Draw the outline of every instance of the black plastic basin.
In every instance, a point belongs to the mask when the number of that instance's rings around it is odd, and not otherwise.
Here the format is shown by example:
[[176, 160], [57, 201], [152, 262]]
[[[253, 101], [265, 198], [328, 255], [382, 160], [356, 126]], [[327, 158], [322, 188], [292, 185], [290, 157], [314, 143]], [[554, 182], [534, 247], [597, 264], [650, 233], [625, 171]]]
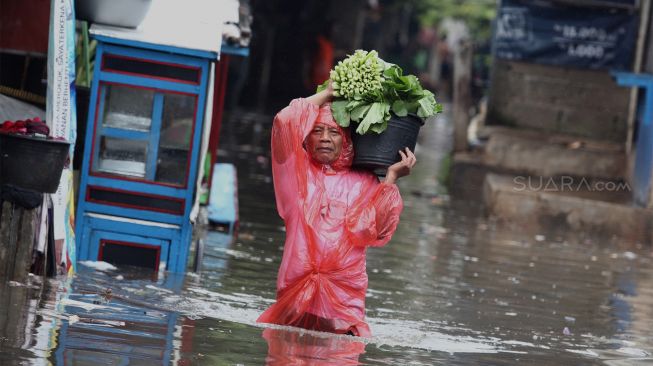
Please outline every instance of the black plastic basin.
[[357, 168], [369, 169], [374, 171], [378, 175], [384, 176], [386, 171], [389, 166], [401, 160], [398, 151], [407, 147], [414, 152], [419, 131], [424, 122], [423, 120], [415, 115], [409, 115], [402, 118], [392, 114], [387, 128], [383, 133], [379, 134], [372, 132], [362, 135], [355, 133], [352, 127], [352, 139], [354, 146], [354, 157], [353, 166]]
[[40, 139], [21, 135], [0, 133], [0, 184], [10, 184], [23, 189], [46, 193], [52, 193], [56, 192], [68, 154], [70, 143], [64, 141]]

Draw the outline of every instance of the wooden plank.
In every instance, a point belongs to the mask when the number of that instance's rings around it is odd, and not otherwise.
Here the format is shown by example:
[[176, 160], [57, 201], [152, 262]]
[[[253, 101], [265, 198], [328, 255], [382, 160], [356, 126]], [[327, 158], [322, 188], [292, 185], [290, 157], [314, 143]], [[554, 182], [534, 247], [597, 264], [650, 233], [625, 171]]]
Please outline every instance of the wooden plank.
[[15, 252], [15, 245], [11, 239], [11, 234], [13, 214], [13, 205], [9, 202], [4, 201], [2, 207], [2, 218], [0, 222], [0, 277], [5, 277], [9, 275], [13, 269], [13, 260]]
[[38, 210], [34, 209], [29, 210], [5, 201], [2, 205], [2, 215], [0, 221], [0, 277], [19, 282], [24, 282], [27, 278], [31, 263], [35, 232], [35, 225], [34, 225]]
[[36, 214], [38, 210], [34, 209], [26, 209], [20, 208], [20, 213], [19, 220], [16, 220], [17, 230], [17, 240], [14, 271], [12, 276], [14, 281], [23, 282], [27, 279], [30, 268], [35, 237]]
[[28, 320], [29, 304], [29, 296], [30, 290], [26, 287], [13, 287], [9, 286], [8, 293], [9, 291], [9, 303], [7, 308], [5, 308], [6, 318], [6, 326], [5, 330], [7, 334], [10, 344], [15, 347], [19, 347], [25, 344], [26, 330]]

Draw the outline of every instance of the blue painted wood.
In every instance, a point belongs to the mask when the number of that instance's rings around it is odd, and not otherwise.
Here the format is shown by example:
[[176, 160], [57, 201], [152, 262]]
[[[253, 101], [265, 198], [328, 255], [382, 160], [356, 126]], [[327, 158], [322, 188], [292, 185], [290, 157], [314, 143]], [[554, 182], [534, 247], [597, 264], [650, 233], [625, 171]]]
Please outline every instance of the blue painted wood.
[[99, 252], [99, 239], [106, 239], [123, 241], [140, 244], [155, 245], [161, 246], [161, 261], [166, 263], [166, 267], [169, 271], [176, 272], [184, 272], [186, 267], [179, 267], [177, 261], [179, 249], [179, 237], [181, 233], [179, 229], [148, 225], [137, 223], [133, 223], [116, 221], [103, 218], [92, 217], [88, 217], [88, 226], [92, 230], [89, 254], [87, 260], [97, 260]]
[[653, 117], [653, 75], [622, 72], [613, 72], [612, 74], [620, 86], [639, 87], [644, 89], [644, 105], [639, 107], [639, 115], [641, 119], [639, 124], [636, 145], [635, 167], [633, 187], [635, 202], [643, 206], [648, 206], [649, 194], [651, 186], [651, 171], [653, 168], [653, 124], [650, 122]]
[[219, 163], [214, 165], [208, 210], [208, 218], [211, 222], [225, 224], [229, 225], [229, 234], [233, 233], [235, 223], [238, 220], [237, 213], [238, 204], [237, 199], [237, 181], [236, 168], [231, 164]]
[[[612, 74], [616, 79], [619, 85], [623, 86], [634, 87], [642, 87], [645, 89], [645, 93], [650, 93], [653, 87], [653, 75], [645, 74], [632, 73], [620, 72], [613, 72]], [[651, 123], [650, 119], [644, 118], [642, 122], [645, 126]], [[653, 108], [653, 106], [648, 107], [648, 102], [644, 108]], [[646, 112], [643, 113], [646, 115]]]
[[91, 234], [91, 226], [90, 222], [89, 217], [82, 217], [84, 224], [81, 228], [81, 235], [79, 236], [77, 237], [77, 241], [76, 246], [78, 257], [76, 257], [80, 260], [90, 260], [89, 253], [89, 245], [80, 245], [80, 236], [81, 236], [81, 243], [85, 243], [90, 242]]
[[[184, 251], [185, 248], [181, 247], [180, 246], [180, 241], [179, 240], [176, 242], [172, 244], [170, 249], [169, 256], [170, 260], [168, 264], [167, 270], [174, 272], [178, 272], [175, 269], [179, 268], [177, 261], [180, 254], [180, 252]], [[179, 234], [183, 235], [184, 231], [182, 230]]]
[[162, 285], [166, 288], [173, 291], [178, 294], [182, 291], [184, 285], [185, 279], [185, 275], [182, 271], [174, 272], [169, 271], [166, 275], [163, 281]]
[[116, 231], [112, 231], [92, 230], [90, 248], [90, 259], [95, 261], [100, 260], [99, 255], [101, 240], [107, 240], [130, 243], [146, 245], [160, 248], [160, 265], [166, 263], [166, 268], [169, 260], [169, 252], [170, 242], [165, 240], [146, 236], [149, 234], [145, 228], [142, 235], [136, 235], [126, 234]]
[[[159, 240], [167, 242], [167, 270], [174, 272], [184, 272], [192, 235], [192, 226], [189, 217], [192, 206], [202, 137], [204, 116], [207, 103], [207, 89], [209, 82], [209, 72], [210, 60], [205, 58], [189, 57], [187, 52], [171, 53], [176, 49], [164, 47], [165, 53], [149, 47], [137, 48], [127, 47], [136, 45], [126, 42], [109, 42], [101, 37], [95, 37], [99, 40], [97, 57], [100, 61], [105, 53], [156, 61], [196, 67], [201, 71], [199, 85], [117, 73], [100, 70], [101, 62], [97, 62], [92, 86], [85, 152], [81, 176], [80, 197], [77, 215], [77, 222], [82, 233], [78, 238], [78, 248], [85, 258], [96, 259], [99, 239], [103, 235], [110, 235], [113, 240], [131, 235], [144, 243]], [[109, 176], [98, 177], [89, 175], [91, 153], [98, 153], [92, 151], [93, 141], [99, 146], [99, 139], [103, 136], [125, 139], [148, 141], [148, 154], [145, 179], [152, 181], [156, 176], [158, 152], [165, 92], [180, 92], [197, 96], [197, 105], [186, 187], [171, 187], [145, 181], [131, 181]], [[102, 110], [105, 98], [102, 85], [108, 83], [148, 88], [157, 90], [153, 101], [152, 124], [149, 132], [127, 130], [115, 128], [106, 128], [102, 126]], [[183, 215], [177, 215], [97, 203], [86, 201], [86, 191], [90, 185], [125, 191], [134, 194], [156, 195], [166, 197], [183, 198], [185, 202]], [[90, 218], [85, 213], [94, 213], [177, 225], [179, 228], [165, 228], [101, 219]], [[97, 108], [98, 122], [94, 121]], [[95, 123], [101, 124], [95, 130]]]
[[126, 46], [159, 51], [191, 56], [213, 60], [217, 60], [218, 56], [217, 52], [204, 51], [200, 50], [183, 48], [143, 42], [108, 37], [100, 35], [94, 35], [94, 38], [102, 42], [111, 43]]
[[[192, 140], [191, 163], [189, 171], [189, 185], [194, 185], [197, 180], [200, 150], [203, 132], [203, 124], [207, 101], [207, 91], [209, 80], [209, 62], [207, 61], [202, 65], [201, 90], [206, 91], [199, 95], [195, 118], [197, 122], [195, 127], [196, 129]], [[192, 202], [194, 195], [194, 190], [187, 190], [187, 198], [188, 202]], [[190, 212], [193, 206], [189, 204], [186, 208], [185, 216], [190, 218]]]
[[129, 57], [142, 59], [148, 61], [154, 61], [168, 63], [182, 66], [189, 66], [199, 68], [202, 66], [205, 61], [201, 58], [191, 57], [175, 53], [166, 52], [162, 52], [139, 48], [126, 47], [109, 43], [103, 43], [105, 51], [107, 54], [128, 56]]
[[157, 167], [160, 132], [162, 121], [164, 97], [164, 94], [160, 93], [155, 93], [153, 104], [153, 112], [150, 137], [149, 136], [148, 153], [148, 158], [146, 164], [146, 180], [155, 181]]
[[646, 87], [653, 83], [653, 75], [637, 73], [621, 72], [611, 72], [612, 76], [616, 79], [619, 85], [624, 86], [635, 86]]
[[95, 230], [112, 231], [116, 231], [118, 227], [122, 233], [136, 235], [146, 235], [152, 237], [173, 241], [179, 236], [179, 229], [134, 223], [123, 222], [107, 219], [95, 217], [88, 217], [88, 223], [89, 227]]
[[152, 89], [161, 90], [175, 91], [190, 94], [200, 94], [203, 90], [197, 85], [187, 84], [164, 80], [128, 75], [109, 72], [100, 72], [98, 76], [104, 81], [114, 83], [125, 85], [139, 86]]
[[144, 210], [128, 208], [110, 205], [105, 205], [92, 202], [87, 202], [87, 212], [90, 212], [117, 216], [164, 223], [177, 225], [181, 225], [183, 220], [184, 222], [186, 218], [182, 216]]
[[98, 134], [99, 135], [115, 138], [125, 139], [132, 140], [149, 140], [150, 134], [146, 132], [132, 130], [128, 130], [109, 127], [103, 127]]
[[[94, 123], [97, 112], [97, 105], [99, 86], [99, 77], [93, 77], [91, 84], [91, 93], [89, 101], [89, 107], [85, 140], [85, 146], [83, 154], [83, 159], [80, 176], [79, 197], [77, 204], [76, 221], [76, 229], [84, 232], [84, 225], [86, 206], [86, 186], [87, 188], [92, 152], [92, 145], [95, 137], [93, 132]], [[90, 237], [82, 235], [76, 237], [76, 248], [78, 252], [84, 251]], [[104, 53], [104, 46], [101, 42], [96, 45], [96, 59], [101, 60]], [[95, 62], [94, 69], [94, 75], [99, 74], [101, 62]]]
[[249, 55], [249, 48], [241, 47], [234, 46], [226, 44], [222, 44], [221, 49], [221, 53], [224, 54], [234, 55], [239, 56], [248, 57]]
[[92, 230], [91, 231], [90, 240], [88, 244], [88, 259], [92, 261], [99, 261], [99, 237], [100, 233], [96, 231]]
[[[171, 251], [171, 264], [174, 260], [174, 264], [175, 268], [186, 268], [191, 241], [192, 231], [189, 226], [182, 230], [180, 241], [175, 247], [177, 250], [173, 254]], [[179, 272], [178, 270], [174, 272]]]
[[[200, 149], [203, 127], [203, 122], [206, 105], [207, 93], [201, 93], [198, 99], [198, 105], [195, 118], [197, 122], [192, 144], [193, 148], [191, 152], [191, 162], [188, 179], [189, 185], [194, 184], [197, 179]], [[194, 195], [194, 188], [187, 191], [186, 202], [188, 203], [186, 206], [184, 216], [186, 219], [182, 224], [181, 240], [175, 247], [179, 249], [176, 254], [177, 260], [176, 268], [183, 268], [185, 270], [192, 237], [192, 225], [189, 219]], [[209, 62], [207, 61], [202, 65], [201, 90], [206, 91], [209, 83]]]
[[88, 176], [88, 185], [92, 185], [128, 191], [135, 192], [141, 192], [159, 196], [164, 196], [178, 198], [186, 198], [186, 188], [178, 188], [147, 182], [140, 182], [123, 180], [118, 177], [114, 178], [110, 178], [94, 176]]
[[[204, 116], [206, 107], [206, 103], [207, 93], [205, 92], [199, 95], [195, 119], [196, 123], [195, 128], [195, 132], [192, 139], [192, 147], [190, 162], [190, 166], [188, 178], [188, 185], [193, 187], [192, 189], [187, 190], [186, 196], [187, 202], [192, 202], [194, 193], [194, 185], [197, 180], [199, 157], [203, 127]], [[206, 91], [207, 89], [209, 73], [209, 63], [207, 60], [201, 68], [202, 72], [200, 90]], [[190, 217], [190, 210], [192, 209], [192, 205], [187, 205], [185, 212], [185, 217]]]
[[[100, 95], [99, 98], [95, 104], [97, 105], [97, 120], [89, 120], [89, 124], [88, 126], [90, 129], [87, 128], [87, 133], [89, 133], [88, 131], [96, 131], [95, 135], [93, 139], [94, 143], [94, 146], [89, 145], [85, 145], [85, 150], [88, 146], [88, 148], [99, 147], [102, 135], [104, 128], [101, 120], [103, 119], [106, 98], [107, 88], [100, 84], [98, 85]], [[98, 170], [99, 152], [99, 148], [94, 148], [96, 149], [90, 152], [93, 156], [93, 171]], [[94, 99], [90, 99], [90, 101], [95, 101]], [[89, 118], [91, 117], [90, 111], [89, 113]]]

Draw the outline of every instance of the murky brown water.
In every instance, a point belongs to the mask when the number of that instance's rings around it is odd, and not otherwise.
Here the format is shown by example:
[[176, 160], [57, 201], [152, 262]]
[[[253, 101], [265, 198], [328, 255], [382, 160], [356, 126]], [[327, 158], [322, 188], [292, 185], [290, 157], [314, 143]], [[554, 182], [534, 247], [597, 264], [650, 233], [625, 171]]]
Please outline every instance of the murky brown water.
[[237, 162], [240, 194], [240, 235], [232, 242], [222, 233], [209, 231], [201, 274], [182, 277], [161, 275], [155, 280], [128, 270], [96, 270], [80, 265], [80, 273], [69, 281], [47, 281], [42, 288], [34, 277], [31, 285], [7, 283], [0, 286], [0, 364], [131, 365], [173, 364], [178, 365], [333, 365], [363, 364], [378, 365], [536, 364], [541, 365], [630, 365], [653, 364], [653, 265], [650, 248], [616, 248], [610, 241], [564, 240], [541, 233], [500, 229], [485, 218], [476, 204], [447, 199], [436, 180], [439, 164], [448, 149], [450, 126], [444, 118], [425, 128], [418, 155], [420, 162], [414, 174], [400, 184], [406, 204], [400, 228], [389, 246], [368, 251], [369, 290], [367, 297], [367, 316], [375, 338], [368, 341], [282, 327], [262, 328], [254, 319], [274, 300], [276, 272], [281, 259], [284, 231], [275, 211], [266, 152], [258, 147], [268, 139], [245, 115], [238, 125], [226, 126], [222, 146], [226, 160]]

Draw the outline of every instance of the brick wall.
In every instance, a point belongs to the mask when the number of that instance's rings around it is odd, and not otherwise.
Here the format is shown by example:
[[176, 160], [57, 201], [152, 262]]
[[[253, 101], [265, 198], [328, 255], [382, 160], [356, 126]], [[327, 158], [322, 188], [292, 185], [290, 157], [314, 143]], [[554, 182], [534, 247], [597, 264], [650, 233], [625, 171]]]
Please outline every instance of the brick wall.
[[629, 89], [617, 86], [607, 71], [593, 71], [514, 62], [495, 59], [491, 84], [487, 124], [511, 126], [573, 135], [581, 137], [619, 142], [625, 142], [627, 131], [627, 124]]

